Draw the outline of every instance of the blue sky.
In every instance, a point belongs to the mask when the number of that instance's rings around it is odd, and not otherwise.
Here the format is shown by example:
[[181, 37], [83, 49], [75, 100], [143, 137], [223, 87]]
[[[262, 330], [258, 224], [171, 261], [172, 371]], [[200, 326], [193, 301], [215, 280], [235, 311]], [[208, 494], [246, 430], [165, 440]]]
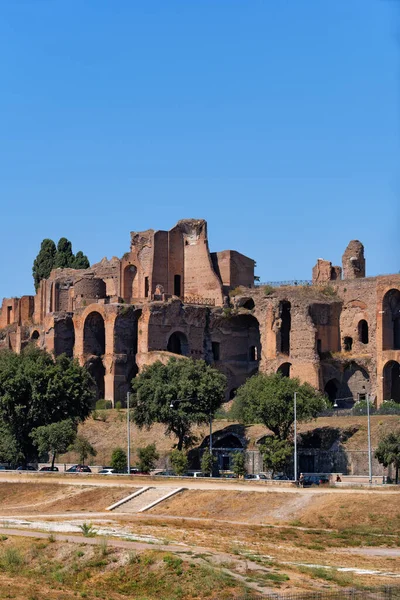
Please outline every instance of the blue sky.
[[69, 237], [75, 250], [82, 249], [92, 262], [128, 251], [130, 230], [169, 229], [181, 218], [207, 218], [211, 250], [236, 249], [257, 260], [257, 273], [263, 281], [310, 277], [312, 266], [320, 256], [338, 264], [347, 242], [355, 237], [365, 243], [368, 275], [399, 271], [399, 51], [398, 4], [389, 0], [179, 0], [138, 1], [82, 0], [75, 2], [44, 0], [1, 0], [0, 9], [0, 197], [1, 204], [0, 269], [0, 297], [32, 293], [31, 265], [43, 238]]

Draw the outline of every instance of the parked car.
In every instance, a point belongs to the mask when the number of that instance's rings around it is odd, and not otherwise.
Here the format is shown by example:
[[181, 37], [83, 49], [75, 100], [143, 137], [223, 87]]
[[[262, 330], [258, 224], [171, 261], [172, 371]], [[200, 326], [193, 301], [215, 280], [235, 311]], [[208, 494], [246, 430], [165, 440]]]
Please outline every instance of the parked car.
[[16, 470], [19, 471], [36, 471], [37, 469], [31, 465], [25, 465], [23, 466], [18, 466]]
[[163, 471], [160, 471], [154, 474], [157, 476], [166, 476], [164, 477], [171, 476], [176, 476], [175, 472], [171, 470], [167, 470]]
[[262, 473], [257, 473], [259, 474], [248, 474], [243, 477], [247, 480], [267, 480], [267, 476], [266, 475]]
[[200, 478], [207, 477], [209, 476], [205, 474], [200, 471], [189, 471], [184, 473], [184, 476], [187, 477]]
[[54, 466], [55, 467], [48, 466], [44, 466], [39, 469], [40, 472], [57, 472], [59, 471], [58, 467]]
[[221, 476], [221, 478], [231, 479], [235, 479], [239, 478], [233, 473], [223, 473], [219, 476]]
[[325, 476], [321, 475], [308, 475], [304, 477], [303, 486], [304, 487], [309, 487], [314, 486], [325, 485], [329, 484], [329, 478]]
[[86, 472], [90, 473], [92, 472], [90, 468], [86, 465], [74, 465], [67, 469], [66, 472], [71, 473], [82, 472]]
[[115, 469], [111, 468], [104, 468], [99, 471], [98, 470], [98, 474], [103, 475], [111, 475], [116, 473]]
[[273, 480], [282, 481], [289, 481], [289, 477], [285, 474], [279, 473], [274, 475]]

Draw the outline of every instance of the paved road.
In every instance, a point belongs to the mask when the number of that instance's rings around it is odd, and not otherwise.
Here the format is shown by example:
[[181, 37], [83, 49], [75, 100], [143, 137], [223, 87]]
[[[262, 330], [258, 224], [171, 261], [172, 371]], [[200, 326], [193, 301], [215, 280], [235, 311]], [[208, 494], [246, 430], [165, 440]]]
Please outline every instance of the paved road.
[[210, 490], [225, 490], [257, 492], [269, 492], [310, 494], [335, 493], [355, 494], [354, 493], [368, 494], [372, 492], [384, 494], [398, 494], [400, 490], [391, 488], [348, 488], [324, 487], [324, 486], [301, 489], [289, 483], [276, 484], [250, 481], [226, 480], [213, 480], [190, 478], [186, 479], [176, 478], [132, 476], [128, 478], [117, 476], [103, 476], [81, 474], [69, 475], [61, 475], [30, 473], [0, 473], [0, 482], [49, 483], [68, 485], [109, 487], [131, 487], [135, 488], [147, 486], [160, 487], [170, 486], [183, 487], [187, 489]]

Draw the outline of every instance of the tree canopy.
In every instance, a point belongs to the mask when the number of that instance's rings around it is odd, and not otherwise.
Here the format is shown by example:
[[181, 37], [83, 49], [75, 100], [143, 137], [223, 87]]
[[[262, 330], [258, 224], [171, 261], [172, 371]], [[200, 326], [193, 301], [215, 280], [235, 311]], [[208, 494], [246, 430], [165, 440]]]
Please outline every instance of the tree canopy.
[[283, 377], [280, 373], [267, 375], [268, 374], [260, 373], [247, 380], [245, 384], [238, 389], [232, 409], [231, 414], [241, 422], [246, 424], [255, 423], [262, 423], [280, 440], [285, 440], [291, 436], [294, 420], [294, 393], [297, 392], [297, 418], [299, 422], [309, 420], [316, 417], [327, 405], [323, 395], [307, 383], [301, 384], [299, 380], [294, 378]]
[[68, 451], [75, 452], [79, 457], [79, 464], [85, 464], [86, 459], [90, 457], [96, 457], [97, 453], [96, 449], [92, 445], [87, 438], [82, 435], [77, 435], [73, 443], [68, 447]]
[[379, 462], [386, 468], [393, 464], [395, 471], [395, 480], [397, 484], [400, 466], [400, 430], [394, 432], [390, 432], [381, 439], [375, 452], [375, 455]]
[[59, 241], [56, 248], [54, 241], [50, 239], [43, 239], [40, 250], [34, 261], [32, 270], [34, 281], [36, 292], [42, 279], [47, 279], [54, 268], [64, 268], [85, 269], [90, 267], [89, 259], [80, 250], [74, 255], [72, 251], [72, 244], [68, 239], [63, 237]]
[[48, 353], [35, 347], [29, 346], [20, 355], [8, 350], [0, 350], [0, 426], [12, 440], [16, 460], [28, 461], [37, 458], [37, 450], [29, 434], [36, 428], [67, 419], [72, 419], [76, 422], [83, 420], [89, 415], [93, 400], [93, 381], [87, 370], [64, 354], [55, 359]]
[[226, 377], [218, 371], [201, 360], [171, 358], [166, 365], [158, 362], [144, 368], [142, 372], [132, 381], [132, 419], [140, 428], [145, 427], [149, 428], [155, 423], [161, 423], [166, 425], [166, 435], [174, 434], [178, 439], [177, 447], [180, 451], [185, 446], [189, 446], [193, 439], [191, 432], [192, 426], [206, 423], [223, 402], [226, 384]]
[[65, 419], [65, 420], [47, 425], [43, 425], [34, 429], [30, 435], [34, 444], [37, 448], [39, 455], [47, 453], [52, 455], [52, 460], [51, 465], [53, 469], [56, 456], [65, 452], [76, 437], [76, 431], [77, 427], [75, 422], [71, 419]]

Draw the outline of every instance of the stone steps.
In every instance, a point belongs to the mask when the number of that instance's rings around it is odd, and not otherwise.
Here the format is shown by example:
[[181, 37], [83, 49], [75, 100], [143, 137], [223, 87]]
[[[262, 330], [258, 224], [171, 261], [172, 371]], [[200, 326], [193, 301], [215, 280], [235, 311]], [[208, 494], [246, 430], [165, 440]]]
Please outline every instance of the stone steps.
[[113, 512], [128, 513], [136, 513], [143, 512], [175, 494], [180, 492], [185, 488], [177, 487], [148, 487], [137, 493], [131, 499], [130, 497], [125, 501], [114, 507], [109, 507], [109, 510], [113, 510]]

